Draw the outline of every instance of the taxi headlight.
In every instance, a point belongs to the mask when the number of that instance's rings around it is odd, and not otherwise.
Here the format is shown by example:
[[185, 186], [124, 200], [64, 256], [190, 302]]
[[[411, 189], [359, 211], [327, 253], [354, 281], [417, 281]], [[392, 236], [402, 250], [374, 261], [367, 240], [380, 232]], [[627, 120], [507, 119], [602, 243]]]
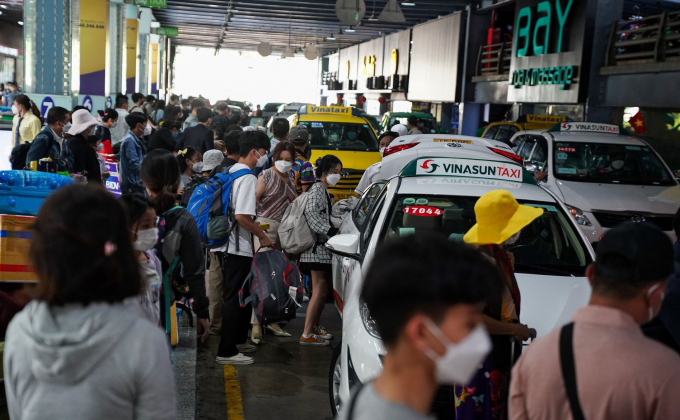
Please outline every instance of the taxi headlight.
[[587, 217], [587, 216], [584, 215], [583, 211], [578, 208], [571, 206], [568, 205], [566, 206], [571, 216], [574, 218], [578, 225], [587, 226], [592, 226], [592, 224]]
[[367, 332], [372, 336], [378, 339], [381, 339], [375, 321], [371, 316], [366, 303], [361, 302], [360, 307], [360, 313], [363, 324]]

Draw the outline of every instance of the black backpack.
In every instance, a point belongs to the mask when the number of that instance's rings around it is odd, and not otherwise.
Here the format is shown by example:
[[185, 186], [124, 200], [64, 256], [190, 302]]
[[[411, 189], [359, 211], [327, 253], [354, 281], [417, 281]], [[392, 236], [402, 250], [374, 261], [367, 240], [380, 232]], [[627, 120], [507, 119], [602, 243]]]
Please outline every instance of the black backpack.
[[189, 202], [194, 191], [197, 187], [207, 182], [208, 182], [209, 178], [204, 177], [200, 174], [194, 174], [191, 178], [189, 183], [185, 186], [184, 191], [180, 203], [182, 207], [188, 208]]
[[12, 165], [12, 170], [22, 170], [26, 168], [27, 164], [26, 159], [32, 143], [24, 143], [17, 146], [12, 149], [10, 158]]

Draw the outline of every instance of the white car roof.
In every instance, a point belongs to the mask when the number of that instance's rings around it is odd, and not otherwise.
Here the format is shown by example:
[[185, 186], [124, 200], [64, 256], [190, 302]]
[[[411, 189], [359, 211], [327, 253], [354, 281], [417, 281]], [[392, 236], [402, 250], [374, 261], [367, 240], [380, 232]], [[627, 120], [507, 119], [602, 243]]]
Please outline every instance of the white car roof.
[[[390, 145], [390, 147], [403, 144], [418, 143], [444, 143], [457, 142], [463, 144], [478, 144], [490, 147], [497, 147], [509, 150], [511, 149], [503, 142], [478, 137], [446, 134], [417, 134], [411, 135], [401, 136], [395, 139]], [[418, 147], [423, 147], [419, 145]]]
[[647, 144], [639, 138], [625, 135], [589, 133], [569, 133], [549, 132], [554, 138], [556, 142], [594, 143], [617, 144], [641, 146], [646, 146]]
[[444, 195], [447, 196], [466, 196], [479, 197], [491, 191], [501, 189], [510, 192], [516, 199], [552, 203], [556, 202], [554, 198], [539, 186], [533, 184], [476, 178], [456, 177], [428, 176], [419, 176], [417, 177], [402, 177], [398, 192], [399, 195], [408, 194]]

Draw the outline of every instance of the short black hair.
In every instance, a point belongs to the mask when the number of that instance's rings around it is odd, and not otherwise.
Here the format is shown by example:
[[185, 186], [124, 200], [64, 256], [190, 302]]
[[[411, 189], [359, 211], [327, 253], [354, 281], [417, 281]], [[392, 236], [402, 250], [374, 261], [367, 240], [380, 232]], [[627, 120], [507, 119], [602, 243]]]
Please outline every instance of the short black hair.
[[220, 111], [224, 111], [229, 109], [229, 105], [226, 103], [222, 102], [217, 105], [217, 109]]
[[122, 205], [126, 213], [128, 230], [131, 230], [133, 225], [138, 222], [152, 205], [143, 193], [139, 192], [135, 192], [131, 193], [124, 193], [118, 200]]
[[182, 105], [185, 105], [190, 103], [190, 100], [188, 99], [182, 99], [181, 102]]
[[192, 110], [195, 109], [202, 107], [206, 107], [204, 106], [206, 105], [204, 101], [200, 99], [194, 99], [191, 103]]
[[128, 104], [129, 102], [128, 97], [123, 95], [124, 96], [117, 96], [116, 98], [116, 102], [115, 107], [119, 109], [121, 109], [123, 105]]
[[240, 137], [242, 133], [242, 130], [232, 130], [232, 131], [225, 133], [222, 138], [228, 155], [240, 155], [240, 147], [239, 143]]
[[99, 114], [102, 119], [102, 121], [107, 122], [112, 119], [116, 119], [119, 117], [118, 112], [113, 109], [107, 108], [109, 109], [107, 109], [103, 111], [98, 111]]
[[183, 114], [183, 112], [180, 106], [173, 106], [170, 110], [168, 117], [176, 118], [178, 114]]
[[230, 124], [225, 132], [225, 133], [229, 133], [233, 131], [242, 132], [243, 132], [243, 129], [237, 124]]
[[145, 186], [149, 191], [153, 192], [156, 196], [152, 201], [157, 214], [161, 215], [166, 211], [175, 206], [175, 195], [179, 187], [180, 179], [180, 171], [177, 159], [173, 153], [163, 149], [155, 149], [147, 154], [142, 162], [140, 173], [141, 178]]
[[179, 100], [179, 96], [178, 96], [174, 94], [172, 94], [170, 98], [170, 101], [174, 101]]
[[125, 120], [130, 130], [134, 130], [137, 126], [138, 124], [142, 124], [147, 123], [148, 119], [146, 115], [140, 112], [135, 112], [125, 116]]
[[87, 110], [89, 112], [91, 111], [87, 108], [81, 105], [76, 105], [71, 111], [71, 115], [73, 115], [76, 111], [81, 110]]
[[338, 165], [343, 165], [340, 159], [334, 155], [329, 154], [322, 157], [317, 160], [316, 165], [315, 174], [318, 180], [323, 174], [329, 172]]
[[674, 217], [673, 222], [673, 230], [675, 233], [679, 241], [680, 239], [680, 208], [679, 208]]
[[98, 142], [102, 140], [102, 136], [100, 135], [88, 135], [86, 141], [87, 139], [88, 144], [92, 145], [96, 145]]
[[258, 137], [255, 131], [248, 131], [240, 133], [239, 141], [240, 157], [242, 158], [247, 157], [252, 150], [257, 150], [261, 148], [258, 144]]
[[60, 306], [71, 303], [86, 305], [95, 302], [117, 303], [142, 292], [142, 281], [138, 262], [134, 255], [123, 208], [110, 193], [99, 185], [89, 184], [71, 184], [49, 195], [42, 205], [33, 227], [30, 249], [30, 259], [39, 279], [38, 288], [38, 298], [51, 306]]
[[152, 103], [156, 101], [156, 97], [152, 95], [147, 95], [145, 99], [147, 100], [145, 101]]
[[416, 126], [417, 126], [418, 120], [418, 118], [414, 116], [409, 116], [407, 120], [409, 125]]
[[47, 117], [47, 125], [54, 125], [58, 122], [63, 122], [65, 118], [69, 115], [69, 111], [62, 107], [52, 107], [48, 112]]
[[256, 139], [258, 149], [260, 148], [265, 149], [269, 154], [269, 152], [271, 148], [271, 142], [269, 138], [265, 132], [261, 130], [258, 129], [254, 131], [257, 141]]
[[290, 130], [290, 124], [288, 120], [284, 118], [275, 118], [272, 124], [272, 130], [275, 138], [285, 138]]
[[203, 123], [208, 121], [212, 116], [212, 113], [210, 109], [204, 106], [203, 107], [199, 107], [196, 111], [196, 118], [197, 116], [199, 122]]
[[169, 117], [165, 119], [161, 122], [161, 126], [169, 130], [175, 129], [179, 129], [182, 127], [182, 123], [176, 119], [175, 119], [173, 115], [171, 118], [169, 115]]
[[141, 93], [133, 93], [131, 97], [132, 101], [135, 103], [136, 103], [141, 100], [145, 100], [145, 96]]
[[486, 259], [480, 252], [468, 245], [448, 240], [446, 236], [440, 233], [418, 233], [407, 237], [388, 240], [377, 249], [362, 286], [361, 299], [366, 304], [384, 343], [389, 347], [396, 344], [406, 323], [415, 314], [422, 313], [429, 317], [436, 323], [440, 322], [445, 312], [449, 307], [459, 304], [476, 304], [485, 302], [501, 293], [502, 281], [500, 270]]

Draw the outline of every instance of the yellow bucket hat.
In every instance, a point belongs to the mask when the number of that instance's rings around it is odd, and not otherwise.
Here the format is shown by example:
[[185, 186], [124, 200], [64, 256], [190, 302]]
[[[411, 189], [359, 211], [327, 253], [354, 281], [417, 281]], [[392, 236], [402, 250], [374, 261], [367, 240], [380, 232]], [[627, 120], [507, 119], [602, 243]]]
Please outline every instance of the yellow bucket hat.
[[483, 245], [492, 244], [502, 244], [537, 218], [543, 214], [543, 209], [519, 204], [511, 194], [504, 190], [496, 190], [483, 195], [477, 202], [474, 207], [477, 222], [465, 235], [463, 239], [466, 243]]

